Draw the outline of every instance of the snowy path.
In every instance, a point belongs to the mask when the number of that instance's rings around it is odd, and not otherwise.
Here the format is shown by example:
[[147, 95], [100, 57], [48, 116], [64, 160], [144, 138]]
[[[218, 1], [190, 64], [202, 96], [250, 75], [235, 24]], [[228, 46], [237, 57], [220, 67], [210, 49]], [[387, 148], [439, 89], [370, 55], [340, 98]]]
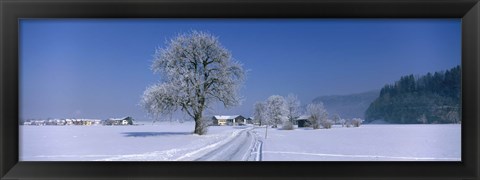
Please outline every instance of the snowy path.
[[261, 141], [259, 141], [258, 137], [255, 131], [252, 130], [255, 128], [248, 128], [238, 133], [236, 137], [224, 144], [195, 160], [200, 161], [261, 161]]
[[22, 126], [20, 127], [21, 143], [20, 159], [23, 161], [190, 161], [198, 159], [213, 151], [219, 152], [218, 148], [232, 148], [233, 144], [239, 144], [243, 143], [246, 148], [242, 146], [236, 154], [224, 160], [239, 160], [246, 159], [253, 160], [258, 158], [251, 158], [250, 154], [243, 156], [239, 158], [241, 153], [252, 152], [247, 150], [255, 137], [251, 130], [255, 127], [249, 126], [212, 126], [206, 135], [199, 136], [191, 133], [195, 125], [193, 122], [177, 123], [170, 123], [167, 122], [156, 125], [124, 126], [110, 126]]
[[100, 159], [100, 161], [130, 161], [134, 160], [141, 161], [169, 160], [176, 161], [189, 161], [193, 160], [198, 161], [250, 161], [261, 160], [261, 141], [258, 140], [257, 132], [253, 131], [254, 127], [243, 127], [241, 128], [237, 127], [237, 129], [227, 134], [230, 134], [222, 139], [214, 138], [218, 140], [207, 143], [195, 143], [183, 148], [177, 148], [146, 153], [123, 155]]

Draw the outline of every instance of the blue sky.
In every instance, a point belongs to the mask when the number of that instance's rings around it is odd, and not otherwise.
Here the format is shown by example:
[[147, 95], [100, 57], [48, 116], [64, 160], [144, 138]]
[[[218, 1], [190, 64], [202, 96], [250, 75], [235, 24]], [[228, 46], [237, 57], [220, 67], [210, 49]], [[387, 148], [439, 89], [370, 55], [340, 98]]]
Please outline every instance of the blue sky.
[[193, 30], [206, 31], [218, 37], [223, 46], [230, 50], [234, 58], [243, 64], [248, 71], [246, 80], [240, 92], [244, 99], [243, 105], [230, 109], [214, 106], [214, 114], [239, 114], [250, 116], [255, 102], [264, 100], [271, 95], [285, 95], [292, 93], [297, 94], [303, 104], [309, 104], [313, 98], [323, 95], [349, 94], [378, 89], [397, 80], [403, 75], [412, 74], [420, 75], [430, 72], [445, 70], [460, 64], [461, 58], [461, 19], [455, 19], [114, 19], [22, 19], [20, 25], [20, 118], [98, 118], [103, 119], [111, 117], [132, 116], [139, 120], [147, 120], [147, 116], [138, 104], [141, 96], [146, 87], [158, 82], [160, 76], [149, 69], [156, 47], [165, 47], [165, 42], [178, 34]]

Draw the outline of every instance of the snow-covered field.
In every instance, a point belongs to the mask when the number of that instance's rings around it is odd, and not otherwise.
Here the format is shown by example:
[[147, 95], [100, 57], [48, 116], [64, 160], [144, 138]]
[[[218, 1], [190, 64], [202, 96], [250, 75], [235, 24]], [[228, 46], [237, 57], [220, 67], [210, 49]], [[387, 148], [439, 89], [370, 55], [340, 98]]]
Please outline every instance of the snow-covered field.
[[[254, 160], [247, 153], [255, 154], [255, 150], [250, 151], [246, 149], [254, 149], [257, 139], [263, 142], [261, 157], [264, 161], [278, 160], [339, 161], [364, 161], [377, 160], [396, 161], [411, 160], [430, 161], [434, 160], [447, 161], [460, 161], [461, 153], [460, 125], [364, 125], [358, 128], [343, 128], [335, 126], [331, 129], [312, 130], [308, 128], [301, 128], [289, 131], [268, 128], [268, 138], [264, 140], [265, 128], [256, 128], [251, 131], [253, 127], [249, 126], [234, 127], [228, 126], [210, 126], [207, 135], [200, 136], [192, 134], [194, 125], [192, 122], [178, 123], [162, 122], [154, 125], [148, 124], [137, 126], [20, 126], [20, 161], [153, 161], [176, 160], [211, 160], [217, 158], [230, 158], [234, 160]], [[226, 151], [227, 155], [217, 155]]]
[[[461, 161], [461, 125], [455, 124], [446, 124], [444, 125], [363, 125], [358, 128], [344, 128], [335, 125], [332, 129], [323, 129], [313, 130], [310, 128], [302, 128], [289, 131], [285, 130], [272, 129], [268, 129], [267, 139], [264, 140], [262, 153], [264, 161], [278, 160], [295, 161]], [[264, 136], [265, 128], [255, 130]]]
[[192, 134], [194, 127], [194, 123], [190, 122], [180, 123], [175, 123], [164, 122], [153, 125], [149, 124], [138, 126], [20, 126], [20, 161], [94, 161], [98, 160], [103, 161], [153, 161], [176, 160], [192, 160], [196, 159], [231, 140], [246, 127], [210, 127], [207, 135], [201, 136]]

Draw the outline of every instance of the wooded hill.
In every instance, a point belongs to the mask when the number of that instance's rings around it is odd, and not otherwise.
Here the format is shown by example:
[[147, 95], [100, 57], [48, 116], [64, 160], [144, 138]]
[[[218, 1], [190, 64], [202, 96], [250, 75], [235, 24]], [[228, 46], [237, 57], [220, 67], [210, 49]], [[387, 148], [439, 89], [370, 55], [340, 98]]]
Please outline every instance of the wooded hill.
[[459, 123], [461, 119], [461, 67], [457, 66], [449, 70], [432, 73], [421, 76], [408, 75], [401, 78], [393, 84], [386, 85], [381, 89], [379, 97], [371, 103], [365, 113], [365, 119], [367, 123], [376, 120], [383, 120], [389, 123], [411, 124], [414, 123]]

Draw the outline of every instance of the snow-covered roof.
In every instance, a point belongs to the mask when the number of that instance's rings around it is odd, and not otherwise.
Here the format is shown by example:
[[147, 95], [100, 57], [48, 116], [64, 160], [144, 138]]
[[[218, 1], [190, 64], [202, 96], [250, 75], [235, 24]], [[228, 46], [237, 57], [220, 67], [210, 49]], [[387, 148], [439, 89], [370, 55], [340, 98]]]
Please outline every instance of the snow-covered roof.
[[217, 119], [233, 119], [238, 117], [239, 116], [241, 115], [233, 115], [229, 116], [223, 115], [215, 115], [217, 116], [213, 116]]
[[311, 116], [307, 115], [302, 115], [295, 120], [302, 120], [307, 119]]
[[109, 118], [109, 120], [113, 120], [117, 121], [121, 120], [125, 120], [129, 117], [127, 116], [128, 117], [118, 118]]

